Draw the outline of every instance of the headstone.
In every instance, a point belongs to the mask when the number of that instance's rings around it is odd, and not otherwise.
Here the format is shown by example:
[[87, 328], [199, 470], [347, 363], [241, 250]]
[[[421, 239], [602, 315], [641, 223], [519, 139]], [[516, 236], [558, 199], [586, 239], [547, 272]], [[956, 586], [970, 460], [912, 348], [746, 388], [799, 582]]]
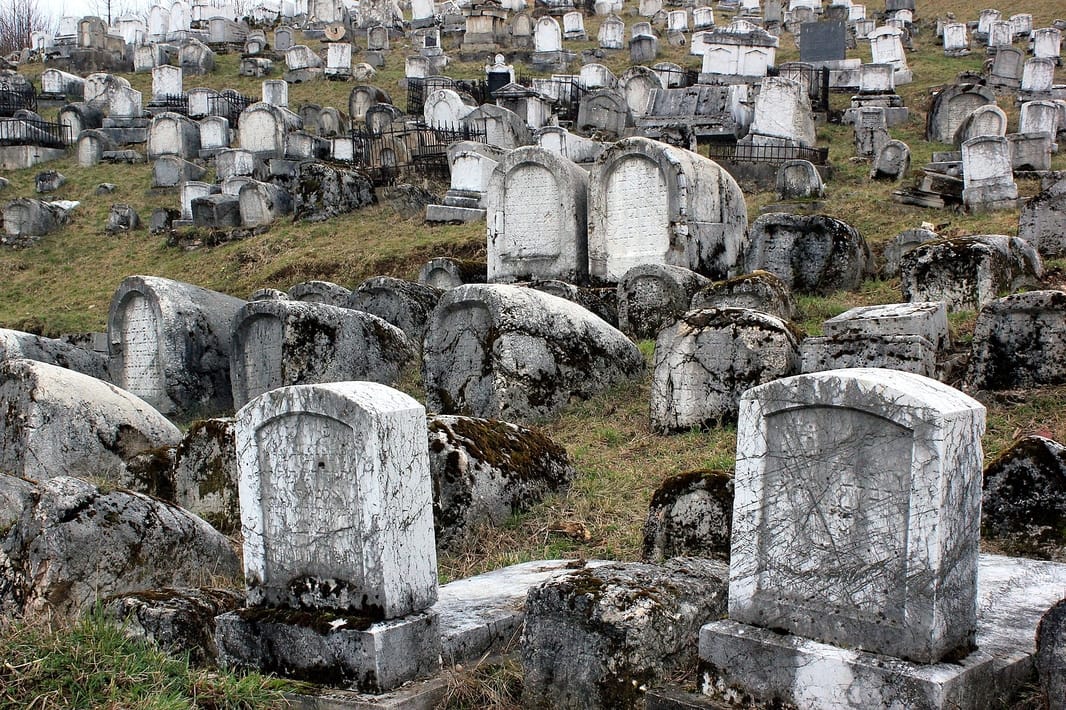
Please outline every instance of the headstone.
[[760, 216], [751, 224], [744, 262], [748, 271], [763, 269], [775, 275], [795, 291], [803, 293], [826, 293], [857, 288], [864, 278], [869, 259], [869, 250], [864, 239], [853, 227], [844, 222], [825, 215], [794, 215], [782, 213], [767, 213]]
[[901, 40], [902, 32], [896, 28], [888, 27], [883, 27], [867, 35], [871, 43], [872, 53], [872, 62], [876, 64], [892, 64], [895, 70], [895, 85], [901, 85], [912, 82], [912, 74], [907, 64], [903, 46]]
[[587, 36], [583, 21], [584, 17], [582, 13], [577, 11], [567, 13], [563, 15], [563, 38], [568, 40], [579, 41], [585, 41]]
[[232, 408], [229, 366], [231, 319], [245, 301], [186, 283], [151, 276], [130, 276], [123, 280], [112, 299], [108, 317], [108, 340], [115, 383], [165, 414], [215, 414]]
[[539, 18], [534, 29], [534, 51], [539, 52], [557, 52], [562, 50], [562, 34], [558, 22], [553, 18], [549, 16]]
[[274, 49], [278, 52], [285, 52], [294, 46], [294, 32], [291, 27], [282, 25], [276, 28], [274, 32]]
[[492, 283], [525, 280], [533, 278], [581, 282], [587, 277], [588, 255], [586, 208], [587, 177], [585, 172], [575, 164], [540, 147], [526, 146], [508, 153], [494, 169], [487, 192], [488, 250], [488, 279]]
[[[1050, 98], [1054, 83], [1055, 63], [1052, 59], [1034, 57], [1026, 61], [1023, 70], [1020, 87], [1022, 95], [1033, 99]], [[1027, 132], [1023, 129], [1018, 132]]]
[[974, 330], [968, 382], [978, 390], [1012, 390], [1063, 384], [1066, 380], [1066, 293], [1058, 290], [1043, 290], [1011, 295], [993, 300], [981, 308]]
[[600, 48], [605, 49], [622, 49], [626, 46], [624, 45], [625, 23], [621, 19], [615, 16], [608, 16], [600, 26], [597, 37]]
[[776, 195], [779, 200], [790, 200], [811, 198], [824, 196], [824, 186], [815, 166], [807, 160], [790, 160], [782, 164], [777, 173], [776, 184]]
[[996, 103], [995, 94], [987, 87], [975, 84], [954, 84], [934, 95], [927, 118], [926, 141], [951, 143], [958, 128], [970, 113], [979, 107]]
[[1021, 50], [1009, 46], [999, 47], [992, 61], [988, 76], [988, 86], [1016, 90], [1020, 88], [1024, 67], [1025, 57]]
[[944, 24], [943, 31], [943, 37], [944, 55], [951, 57], [961, 57], [969, 54], [969, 39], [967, 27], [964, 23], [956, 22], [952, 22]]
[[1062, 30], [1054, 27], [1037, 29], [1033, 34], [1033, 51], [1034, 57], [1051, 59], [1060, 62]]
[[337, 78], [347, 78], [351, 76], [352, 51], [352, 44], [345, 42], [339, 42], [335, 43], [330, 43], [327, 48], [327, 58], [325, 71], [326, 77]]
[[618, 313], [619, 329], [636, 340], [654, 339], [661, 329], [677, 321], [689, 308], [693, 295], [711, 281], [688, 269], [661, 264], [643, 264], [627, 271], [617, 286]]
[[325, 304], [292, 300], [250, 301], [236, 313], [233, 321], [232, 384], [234, 404], [239, 407], [265, 393], [286, 386], [362, 380], [391, 384], [397, 382], [401, 370], [414, 356], [414, 348], [401, 330], [368, 313]]
[[[437, 598], [437, 579], [424, 408], [407, 395], [377, 383], [347, 382], [286, 388], [264, 395], [239, 412], [236, 421], [237, 462], [239, 467], [245, 575], [250, 613], [233, 612], [218, 618], [217, 636], [222, 660], [307, 679], [328, 673], [338, 682], [379, 693], [439, 667], [440, 639], [436, 614], [428, 609]], [[328, 624], [339, 614], [365, 618], [365, 625], [345, 626]], [[296, 620], [310, 616], [322, 620], [328, 633]], [[273, 609], [271, 617], [255, 611]]]
[[1060, 257], [1066, 255], [1066, 182], [1059, 181], [1025, 202], [1019, 215], [1018, 237], [1025, 240], [1046, 257]]
[[991, 48], [997, 48], [1010, 46], [1013, 41], [1013, 26], [1011, 22], [1002, 20], [990, 22], [988, 32], [987, 45]]
[[735, 180], [716, 163], [691, 152], [645, 138], [629, 138], [618, 142], [598, 158], [589, 179], [589, 269], [591, 277], [615, 283], [633, 266], [651, 263], [682, 266], [712, 278], [721, 278], [729, 274], [739, 261], [747, 220], [744, 196]]
[[800, 61], [816, 64], [820, 62], [845, 60], [846, 54], [845, 40], [846, 36], [846, 26], [844, 21], [822, 21], [820, 22], [805, 23], [801, 25], [800, 40]]
[[262, 101], [271, 105], [283, 108], [288, 108], [288, 83], [281, 80], [267, 80], [262, 83]]
[[199, 158], [200, 144], [200, 130], [198, 124], [184, 115], [172, 112], [164, 112], [153, 116], [148, 131], [147, 154], [150, 161], [165, 155], [175, 155], [185, 159]]
[[963, 201], [967, 208], [977, 211], [985, 210], [1008, 209], [1015, 207], [1018, 194], [1017, 186], [1013, 178], [1013, 170], [1008, 140], [1001, 136], [979, 136], [968, 140], [962, 144], [963, 175], [964, 179]]
[[910, 166], [910, 151], [908, 146], [900, 140], [890, 140], [883, 145], [877, 154], [870, 172], [870, 178], [877, 180], [887, 180], [900, 181], [908, 171]]

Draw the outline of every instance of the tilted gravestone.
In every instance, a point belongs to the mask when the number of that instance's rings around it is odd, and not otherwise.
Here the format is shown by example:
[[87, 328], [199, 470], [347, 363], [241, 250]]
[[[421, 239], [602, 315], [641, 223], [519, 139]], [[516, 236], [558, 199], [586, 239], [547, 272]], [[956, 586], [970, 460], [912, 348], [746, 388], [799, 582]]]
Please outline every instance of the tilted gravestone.
[[[918, 666], [972, 653], [977, 627], [977, 574], [985, 407], [946, 385], [920, 376], [877, 369], [854, 369], [804, 375], [773, 382], [748, 391], [741, 402], [730, 564], [729, 620], [710, 623], [701, 629], [700, 654], [709, 672], [707, 685], [743, 688], [760, 695], [821, 707], [888, 707], [901, 698], [928, 708], [932, 699], [955, 693], [969, 672], [992, 665], [990, 655], [975, 654], [963, 665], [941, 664], [934, 675]], [[864, 663], [860, 653], [856, 649], [895, 658], [881, 667]], [[818, 669], [808, 679], [802, 668]]]
[[229, 369], [231, 318], [245, 302], [237, 298], [189, 284], [151, 276], [130, 276], [123, 280], [113, 296], [108, 316], [108, 340], [114, 380], [117, 385], [141, 398], [165, 414], [210, 415], [232, 409]]
[[805, 23], [800, 26], [800, 61], [813, 63], [844, 60], [846, 56], [846, 24], [842, 21], [822, 21], [820, 22]]
[[248, 608], [223, 615], [216, 620], [220, 658], [225, 665], [246, 666], [299, 678], [330, 681], [362, 690], [381, 692], [440, 667], [441, 640], [436, 613], [428, 609], [438, 599], [425, 409], [408, 395], [368, 381], [284, 387], [261, 396], [237, 412], [236, 439]]

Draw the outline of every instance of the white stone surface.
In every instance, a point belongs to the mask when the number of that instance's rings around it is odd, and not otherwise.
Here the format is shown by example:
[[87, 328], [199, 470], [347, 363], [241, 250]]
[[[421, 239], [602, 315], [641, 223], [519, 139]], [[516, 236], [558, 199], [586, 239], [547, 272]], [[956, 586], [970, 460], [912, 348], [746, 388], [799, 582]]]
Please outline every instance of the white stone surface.
[[426, 609], [438, 598], [425, 408], [406, 394], [375, 383], [349, 382], [288, 387], [266, 393], [238, 411], [235, 424], [245, 568], [249, 604], [358, 611], [389, 620]]
[[823, 331], [826, 336], [843, 337], [861, 335], [889, 336], [898, 335], [921, 335], [938, 349], [946, 348], [949, 344], [949, 335], [946, 306], [942, 301], [930, 301], [855, 307], [823, 322]]
[[850, 369], [823, 372], [779, 380], [748, 391], [741, 400], [738, 428], [729, 602], [729, 619], [766, 628], [781, 628], [812, 639], [933, 664], [949, 653], [971, 646], [976, 631], [977, 557], [979, 539], [984, 407], [967, 395], [926, 377], [879, 369]]

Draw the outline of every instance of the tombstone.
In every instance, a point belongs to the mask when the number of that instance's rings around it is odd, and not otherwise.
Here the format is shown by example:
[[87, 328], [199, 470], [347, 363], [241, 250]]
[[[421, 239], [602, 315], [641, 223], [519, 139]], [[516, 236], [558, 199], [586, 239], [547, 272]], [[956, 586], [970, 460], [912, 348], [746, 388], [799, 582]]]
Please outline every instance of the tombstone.
[[108, 341], [114, 379], [118, 386], [144, 400], [164, 414], [213, 415], [232, 408], [229, 374], [230, 332], [232, 317], [245, 301], [189, 284], [151, 276], [130, 276], [123, 280], [112, 299], [108, 317]]
[[661, 329], [675, 322], [687, 311], [694, 294], [711, 281], [706, 278], [686, 268], [659, 264], [646, 264], [631, 268], [618, 283], [617, 292], [619, 329], [636, 340], [654, 339]]
[[257, 160], [254, 154], [248, 151], [239, 149], [221, 149], [215, 154], [216, 178], [223, 180], [237, 176], [251, 176], [262, 173], [263, 166], [262, 161]]
[[759, 270], [728, 279], [714, 282], [702, 288], [692, 296], [691, 309], [730, 308], [750, 309], [774, 315], [784, 321], [791, 320], [797, 309], [789, 287], [780, 279], [766, 271]]
[[199, 158], [213, 158], [220, 151], [229, 148], [231, 133], [228, 119], [220, 116], [208, 116], [198, 121], [200, 145]]
[[390, 50], [388, 28], [379, 25], [367, 29], [367, 50], [381, 52]]
[[420, 349], [430, 314], [440, 298], [441, 291], [433, 287], [390, 277], [382, 276], [366, 280], [351, 292], [347, 306], [354, 310], [363, 311], [378, 317], [403, 331], [416, 347]]
[[401, 371], [414, 357], [414, 347], [401, 330], [370, 314], [324, 303], [292, 300], [250, 301], [234, 315], [231, 376], [233, 402], [240, 407], [262, 394], [281, 387], [353, 380], [365, 380], [387, 384], [396, 383]]
[[673, 32], [686, 33], [689, 31], [688, 14], [687, 10], [676, 10], [667, 13], [667, 32]]
[[286, 109], [262, 102], [249, 105], [242, 113], [238, 122], [238, 143], [240, 148], [263, 158], [283, 157], [285, 152], [286, 134], [292, 130], [300, 129], [300, 118]]
[[1045, 257], [1061, 257], [1066, 255], [1066, 183], [1061, 180], [1026, 201], [1023, 205], [1019, 216], [1018, 237], [1023, 239]]
[[854, 127], [855, 152], [857, 156], [869, 158], [877, 155], [890, 140], [885, 109], [877, 106], [867, 106], [858, 109]]
[[507, 64], [503, 54], [495, 54], [492, 64], [485, 65], [486, 81], [489, 95], [493, 96], [497, 90], [512, 83], [515, 78], [515, 74], [513, 65]]
[[276, 52], [285, 52], [294, 46], [294, 30], [288, 26], [278, 26], [274, 32], [274, 43], [273, 47]]
[[431, 26], [435, 23], [435, 10], [433, 0], [412, 0], [411, 5], [411, 15], [412, 13], [411, 27], [415, 29]]
[[868, 246], [860, 234], [845, 222], [823, 215], [794, 215], [783, 213], [766, 213], [758, 217], [751, 225], [745, 256], [745, 265], [748, 272], [762, 269], [775, 275], [796, 292], [828, 294], [838, 290], [852, 290], [862, 283], [870, 259]]
[[518, 50], [529, 50], [533, 49], [533, 38], [534, 32], [532, 19], [526, 12], [518, 12], [512, 19], [509, 26], [511, 48]]
[[78, 165], [82, 167], [89, 167], [99, 164], [104, 152], [117, 150], [116, 145], [106, 133], [95, 129], [87, 129], [80, 133], [77, 140], [76, 150]]
[[561, 298], [521, 286], [465, 284], [444, 292], [429, 321], [423, 348], [423, 368], [428, 408], [441, 413], [500, 418], [520, 424], [552, 417], [574, 397], [585, 399], [617, 383], [643, 375], [644, 361], [635, 345], [624, 335], [581, 306]]
[[549, 16], [544, 16], [539, 19], [535, 26], [533, 35], [534, 49], [535, 52], [558, 52], [562, 50], [562, 34], [558, 22], [553, 18]]
[[1037, 29], [1033, 34], [1033, 53], [1034, 57], [1051, 59], [1057, 62], [1060, 61], [1062, 33], [1060, 29], [1053, 27]]
[[452, 89], [442, 88], [433, 91], [426, 96], [423, 108], [423, 116], [427, 125], [455, 130], [467, 115], [474, 111], [476, 107], [465, 104], [459, 93]]
[[685, 267], [712, 278], [723, 278], [738, 262], [747, 222], [744, 197], [737, 183], [717, 164], [696, 154], [645, 138], [629, 138], [618, 142], [599, 156], [591, 172], [589, 186], [589, 267], [591, 277], [615, 283], [633, 266], [652, 262]]
[[428, 261], [419, 271], [418, 283], [423, 284], [444, 290], [454, 288], [465, 283], [486, 283], [486, 262], [480, 262], [455, 259], [448, 257], [438, 257]]
[[966, 56], [970, 53], [969, 44], [969, 38], [966, 24], [958, 22], [952, 22], [944, 24], [943, 31], [943, 43], [945, 56], [954, 57]]
[[526, 146], [507, 153], [494, 169], [487, 192], [488, 250], [488, 280], [493, 283], [537, 279], [558, 279], [578, 284], [586, 278], [588, 267], [586, 208], [587, 176], [577, 165], [540, 147]]
[[768, 68], [774, 64], [779, 40], [763, 29], [743, 20], [734, 20], [728, 27], [715, 29], [704, 37], [704, 51], [700, 83], [714, 83], [717, 77], [741, 76], [746, 77], [763, 77], [767, 75]]
[[638, 119], [644, 115], [651, 104], [654, 92], [665, 88], [659, 74], [647, 67], [641, 66], [633, 66], [626, 70], [619, 79], [619, 85], [624, 95], [631, 114]]
[[164, 112], [153, 116], [148, 130], [147, 155], [150, 161], [165, 155], [174, 155], [186, 159], [198, 159], [200, 148], [200, 130], [197, 123], [183, 115], [171, 112]]
[[285, 80], [291, 83], [300, 83], [312, 80], [323, 73], [323, 61], [313, 50], [304, 45], [295, 45], [285, 52], [285, 59], [288, 70], [285, 74]]
[[986, 83], [991, 87], [1017, 91], [1020, 87], [1024, 68], [1025, 55], [1022, 51], [1013, 47], [1006, 46], [999, 48], [991, 64]]
[[1046, 99], [1051, 97], [1054, 83], [1055, 63], [1052, 59], [1034, 57], [1025, 62], [1021, 80], [1019, 98], [1031, 99]]
[[278, 186], [241, 177], [229, 179], [224, 186], [223, 193], [236, 189], [236, 183], [231, 181], [240, 180], [244, 181], [237, 192], [241, 225], [250, 228], [268, 226], [283, 216], [292, 212], [292, 199], [288, 192]]
[[57, 70], [53, 68], [43, 70], [41, 77], [42, 93], [62, 99], [81, 99], [84, 94], [85, 80], [78, 76]]
[[532, 135], [522, 118], [508, 109], [492, 104], [484, 104], [462, 118], [460, 122], [462, 126], [473, 128], [484, 135], [487, 143], [496, 147], [508, 150], [532, 143]]
[[[429, 608], [437, 598], [437, 576], [424, 408], [409, 396], [377, 383], [348, 382], [283, 388], [265, 395], [238, 412], [235, 426], [248, 612], [231, 612], [216, 620], [221, 661], [310, 680], [328, 676], [364, 691], [380, 692], [440, 668], [441, 645], [436, 613]], [[340, 613], [366, 619], [369, 625], [338, 626], [327, 623]], [[316, 631], [318, 624], [296, 623], [296, 618], [321, 618], [325, 631]]]
[[1010, 46], [1014, 40], [1012, 22], [1000, 20], [992, 22], [989, 25], [987, 44], [989, 48], [998, 48]]
[[583, 17], [583, 13], [574, 11], [563, 15], [563, 38], [568, 40], [577, 41], [587, 41], [587, 34], [584, 26]]
[[761, 145], [779, 145], [812, 147], [816, 145], [815, 127], [808, 94], [802, 85], [790, 79], [778, 77], [768, 77], [762, 80], [760, 90], [755, 100], [754, 113], [749, 132], [742, 140], [742, 144]]
[[288, 108], [288, 82], [281, 80], [267, 80], [262, 83], [262, 101], [271, 105], [283, 108]]
[[1028, 101], [1021, 104], [1019, 123], [1019, 133], [1045, 133], [1053, 141], [1063, 127], [1062, 119], [1064, 115], [1061, 103], [1052, 101]]
[[910, 168], [910, 151], [908, 146], [900, 140], [890, 140], [883, 145], [877, 154], [870, 172], [870, 178], [876, 180], [886, 180], [897, 181], [901, 180]]
[[581, 97], [575, 129], [583, 133], [600, 135], [607, 139], [621, 138], [634, 123], [624, 94], [616, 89], [599, 89], [588, 92]]
[[178, 61], [185, 74], [194, 74], [198, 75], [210, 73], [214, 69], [215, 63], [214, 53], [207, 45], [195, 39], [188, 39], [181, 45]]
[[799, 343], [791, 326], [773, 315], [741, 308], [690, 310], [674, 324], [661, 330], [656, 339], [651, 396], [651, 424], [653, 431], [663, 434], [716, 425], [735, 418], [741, 394], [751, 387], [799, 372]]
[[975, 84], [954, 84], [934, 95], [927, 117], [925, 140], [933, 142], [951, 143], [959, 127], [969, 114], [979, 107], [996, 103], [995, 95], [989, 88]]
[[705, 6], [696, 7], [692, 10], [693, 26], [693, 31], [713, 28], [715, 25], [714, 13], [713, 8]]
[[1008, 140], [1001, 136], [977, 136], [962, 143], [963, 175], [964, 179], [963, 202], [968, 209], [975, 211], [1015, 208], [1018, 195], [1018, 190], [1013, 178], [1013, 171]]
[[831, 21], [826, 21], [805, 23], [800, 26], [800, 61], [815, 64], [822, 62], [830, 62], [841, 61], [846, 58], [846, 25], [844, 21]]
[[32, 238], [43, 236], [56, 230], [69, 220], [70, 207], [60, 203], [47, 202], [31, 198], [17, 198], [5, 203], [3, 207], [3, 225], [6, 236], [3, 240], [3, 244], [24, 246], [37, 242]]
[[652, 17], [663, 10], [663, 0], [640, 0], [638, 10], [638, 16], [649, 18]]
[[975, 324], [968, 383], [979, 390], [1012, 390], [1063, 384], [1066, 379], [1066, 294], [1058, 290], [1043, 290], [1011, 295], [993, 300], [982, 307]]
[[895, 70], [895, 85], [901, 85], [912, 82], [912, 74], [908, 67], [901, 38], [902, 32], [896, 28], [888, 27], [882, 27], [869, 34], [867, 38], [871, 41], [872, 57], [872, 63], [879, 64], [892, 64]]
[[218, 185], [197, 181], [190, 180], [181, 183], [179, 190], [181, 209], [181, 219], [187, 221], [191, 222], [193, 218], [192, 211], [192, 202], [199, 198], [219, 193], [220, 189]]
[[352, 75], [352, 45], [346, 42], [333, 42], [326, 47], [326, 76], [332, 78], [337, 78], [346, 79]]
[[984, 41], [987, 41], [987, 36], [990, 32], [992, 23], [1002, 20], [1000, 11], [993, 9], [985, 9], [980, 12], [976, 32], [984, 36]]
[[366, 113], [371, 106], [381, 103], [392, 104], [391, 98], [387, 93], [376, 87], [363, 85], [354, 87], [349, 95], [348, 110], [350, 121], [353, 126], [361, 124], [365, 121]]
[[[977, 401], [941, 383], [913, 374], [874, 369], [852, 369], [810, 374], [769, 383], [745, 393], [740, 408], [730, 571], [729, 618], [702, 627], [699, 652], [712, 684], [802, 703], [808, 688], [791, 671], [815, 663], [830, 677], [862, 677], [856, 690], [872, 706], [889, 706], [896, 697], [924, 698], [963, 676], [970, 666], [943, 664], [946, 679], [927, 680], [923, 668], [896, 661], [881, 669], [857, 670], [862, 660], [827, 643], [924, 665], [971, 653], [977, 629], [977, 564], [980, 527], [981, 449], [985, 410]], [[848, 683], [822, 689], [826, 706], [858, 707], [847, 699]], [[803, 638], [800, 645], [777, 645], [781, 632]], [[807, 524], [811, 514], [824, 523], [820, 527]]]
[[658, 39], [653, 35], [639, 35], [634, 37], [629, 41], [630, 61], [635, 64], [645, 63], [654, 61], [658, 56]]
[[625, 23], [619, 18], [612, 15], [605, 19], [598, 30], [597, 36], [598, 44], [601, 49], [623, 49], [625, 46]]
[[979, 235], [930, 241], [917, 245], [900, 258], [901, 290], [904, 299], [911, 301], [944, 301], [949, 310], [977, 310], [1000, 294], [1013, 292], [1026, 287], [1038, 287], [1043, 269], [1039, 255], [1034, 248], [1019, 238], [1002, 235]]
[[779, 200], [791, 200], [824, 197], [824, 186], [820, 175], [813, 164], [805, 160], [790, 160], [782, 164], [777, 173], [776, 180], [776, 195]]

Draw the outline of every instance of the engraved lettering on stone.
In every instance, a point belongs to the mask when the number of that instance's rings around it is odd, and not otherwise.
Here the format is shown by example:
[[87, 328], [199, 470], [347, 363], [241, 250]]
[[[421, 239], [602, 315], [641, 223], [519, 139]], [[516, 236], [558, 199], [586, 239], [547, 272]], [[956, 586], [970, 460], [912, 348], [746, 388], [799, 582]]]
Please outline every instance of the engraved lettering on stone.
[[122, 326], [123, 378], [123, 388], [149, 401], [163, 399], [165, 396], [158, 344], [157, 323], [149, 302], [143, 295], [135, 294], [126, 299], [123, 309]]
[[259, 316], [245, 323], [246, 334], [245, 341], [248, 345], [242, 352], [242, 364], [245, 375], [246, 402], [263, 393], [283, 386], [282, 366], [283, 348], [283, 325], [280, 319], [272, 316]]
[[608, 255], [606, 272], [619, 277], [631, 268], [644, 263], [662, 263], [669, 248], [669, 198], [667, 185], [656, 163], [639, 156], [622, 160], [607, 178], [605, 233]]
[[504, 203], [503, 207], [506, 243], [501, 245], [500, 258], [505, 261], [542, 257], [554, 258], [560, 254], [559, 240], [564, 231], [562, 209], [558, 185], [555, 176], [544, 166], [533, 164], [525, 164], [515, 168], [507, 177], [504, 187]]

